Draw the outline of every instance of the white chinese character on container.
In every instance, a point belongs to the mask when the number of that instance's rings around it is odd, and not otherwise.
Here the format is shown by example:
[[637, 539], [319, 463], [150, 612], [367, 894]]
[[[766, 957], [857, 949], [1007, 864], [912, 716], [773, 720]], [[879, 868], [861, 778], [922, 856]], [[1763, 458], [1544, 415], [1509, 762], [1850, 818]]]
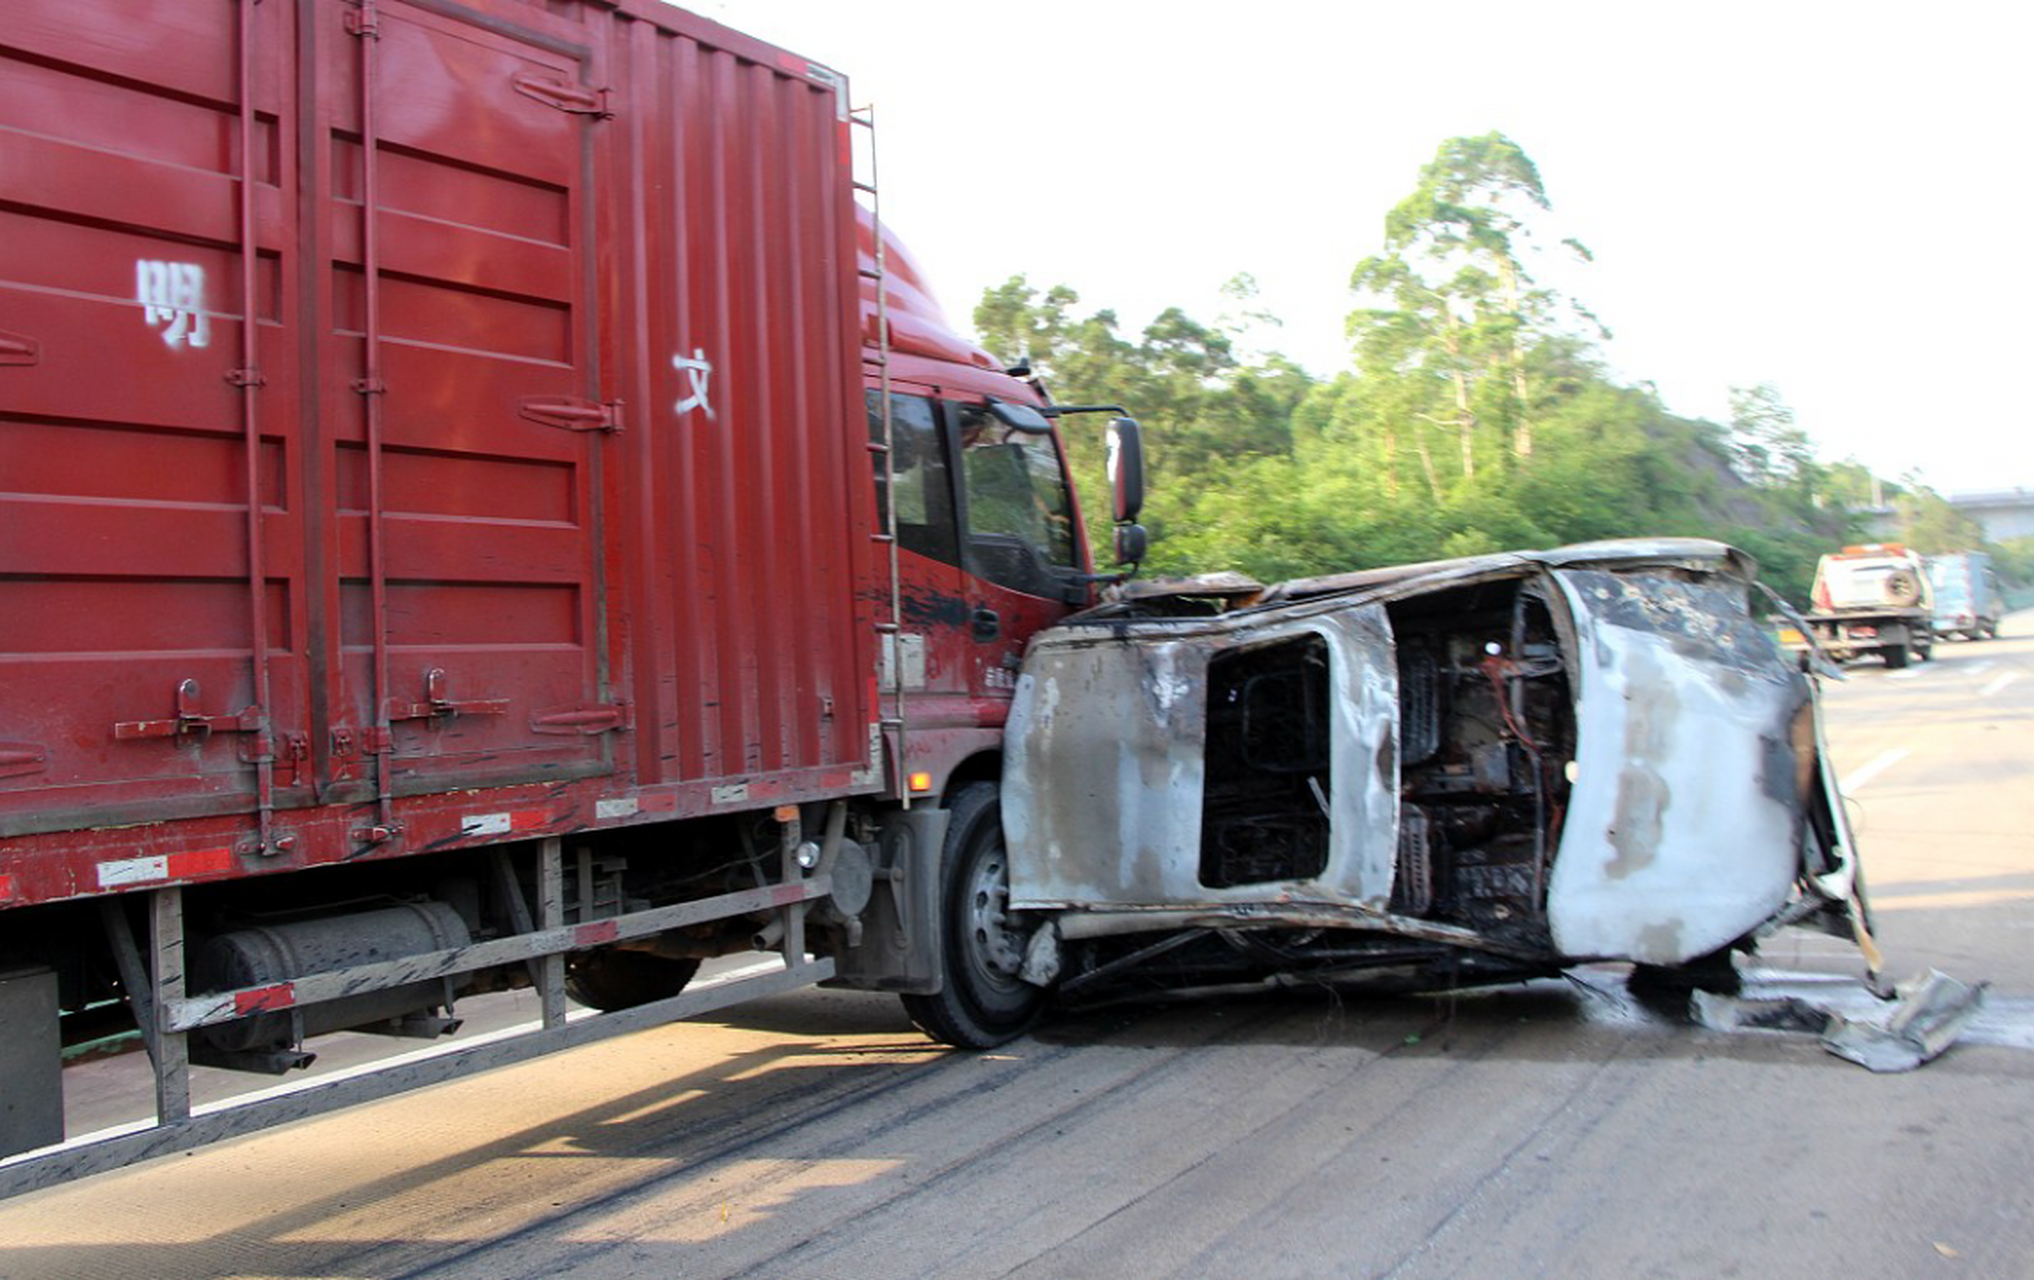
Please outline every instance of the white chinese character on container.
[[185, 345], [201, 349], [209, 344], [209, 319], [204, 310], [205, 273], [203, 268], [195, 264], [139, 259], [136, 263], [136, 295], [144, 310], [144, 322], [150, 326], [166, 325], [160, 336], [172, 348]]

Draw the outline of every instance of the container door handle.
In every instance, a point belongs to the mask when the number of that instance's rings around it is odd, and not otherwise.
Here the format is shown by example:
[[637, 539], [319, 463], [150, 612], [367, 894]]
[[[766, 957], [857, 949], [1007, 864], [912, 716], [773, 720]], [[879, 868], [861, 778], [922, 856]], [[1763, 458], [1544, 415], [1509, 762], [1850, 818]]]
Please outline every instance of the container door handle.
[[0, 366], [29, 366], [39, 363], [39, 345], [34, 339], [15, 333], [0, 331]]

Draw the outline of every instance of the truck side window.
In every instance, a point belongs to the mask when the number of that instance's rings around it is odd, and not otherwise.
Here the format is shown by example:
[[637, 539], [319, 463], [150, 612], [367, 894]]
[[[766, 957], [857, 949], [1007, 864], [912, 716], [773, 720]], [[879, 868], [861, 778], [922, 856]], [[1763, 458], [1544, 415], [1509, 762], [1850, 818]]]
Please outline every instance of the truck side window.
[[979, 406], [961, 404], [958, 408], [966, 518], [966, 568], [993, 582], [1032, 595], [1058, 598], [1067, 592], [1066, 574], [1076, 566], [1072, 507], [1059, 455], [1051, 436], [1017, 431], [1000, 423]]
[[[951, 565], [960, 565], [957, 529], [942, 442], [933, 401], [923, 396], [892, 394], [893, 465], [897, 508], [897, 531], [900, 547]], [[882, 442], [881, 392], [872, 389], [865, 392], [871, 441]], [[882, 455], [875, 454], [875, 479], [879, 528], [887, 528], [888, 506]]]

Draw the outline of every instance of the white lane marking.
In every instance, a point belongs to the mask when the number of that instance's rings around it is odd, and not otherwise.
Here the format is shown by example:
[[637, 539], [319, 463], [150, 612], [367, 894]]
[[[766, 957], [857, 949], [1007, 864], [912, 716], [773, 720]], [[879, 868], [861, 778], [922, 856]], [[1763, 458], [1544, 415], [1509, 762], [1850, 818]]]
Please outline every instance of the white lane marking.
[[1923, 675], [1929, 668], [1914, 667], [1893, 673], [1887, 677], [1892, 680], [1913, 680]]
[[1980, 695], [1986, 697], [1994, 696], [2019, 679], [2022, 673], [2017, 671], [2010, 671], [2001, 674], [1981, 688]]
[[1847, 794], [1856, 792], [1882, 772], [1905, 759], [1911, 752], [1906, 748], [1891, 748], [1840, 780], [1839, 789]]
[[1964, 668], [1963, 673], [1966, 677], [1974, 679], [1992, 669], [1995, 664], [1992, 660], [1983, 660]]

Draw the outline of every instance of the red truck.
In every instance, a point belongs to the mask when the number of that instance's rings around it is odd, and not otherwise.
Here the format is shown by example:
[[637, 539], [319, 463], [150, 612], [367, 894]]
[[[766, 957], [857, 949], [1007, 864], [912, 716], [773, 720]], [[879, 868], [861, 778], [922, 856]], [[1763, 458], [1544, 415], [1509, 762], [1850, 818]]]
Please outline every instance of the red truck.
[[[975, 1044], [1006, 1034], [993, 1009], [946, 980], [959, 896], [995, 888], [941, 879], [941, 848], [995, 821], [1002, 735], [1027, 638], [1090, 600], [1097, 580], [1053, 423], [1068, 409], [952, 332], [910, 261], [858, 200], [846, 82], [829, 69], [654, 0], [15, 0], [0, 9], [0, 1017], [1, 1193], [22, 1189], [516, 1058], [817, 981], [896, 991], [934, 1036]], [[464, 995], [526, 984], [541, 991], [544, 1028], [404, 1068], [192, 1118], [189, 1064], [280, 1074], [309, 1061], [305, 1039], [344, 1027], [434, 1038]], [[62, 1141], [61, 1047], [138, 1028], [154, 1063], [159, 1125], [92, 1145]], [[760, 946], [783, 954], [781, 971], [685, 993], [700, 959]], [[1138, 555], [1135, 423], [1117, 422], [1119, 558]], [[567, 993], [607, 1014], [567, 1021]]]

